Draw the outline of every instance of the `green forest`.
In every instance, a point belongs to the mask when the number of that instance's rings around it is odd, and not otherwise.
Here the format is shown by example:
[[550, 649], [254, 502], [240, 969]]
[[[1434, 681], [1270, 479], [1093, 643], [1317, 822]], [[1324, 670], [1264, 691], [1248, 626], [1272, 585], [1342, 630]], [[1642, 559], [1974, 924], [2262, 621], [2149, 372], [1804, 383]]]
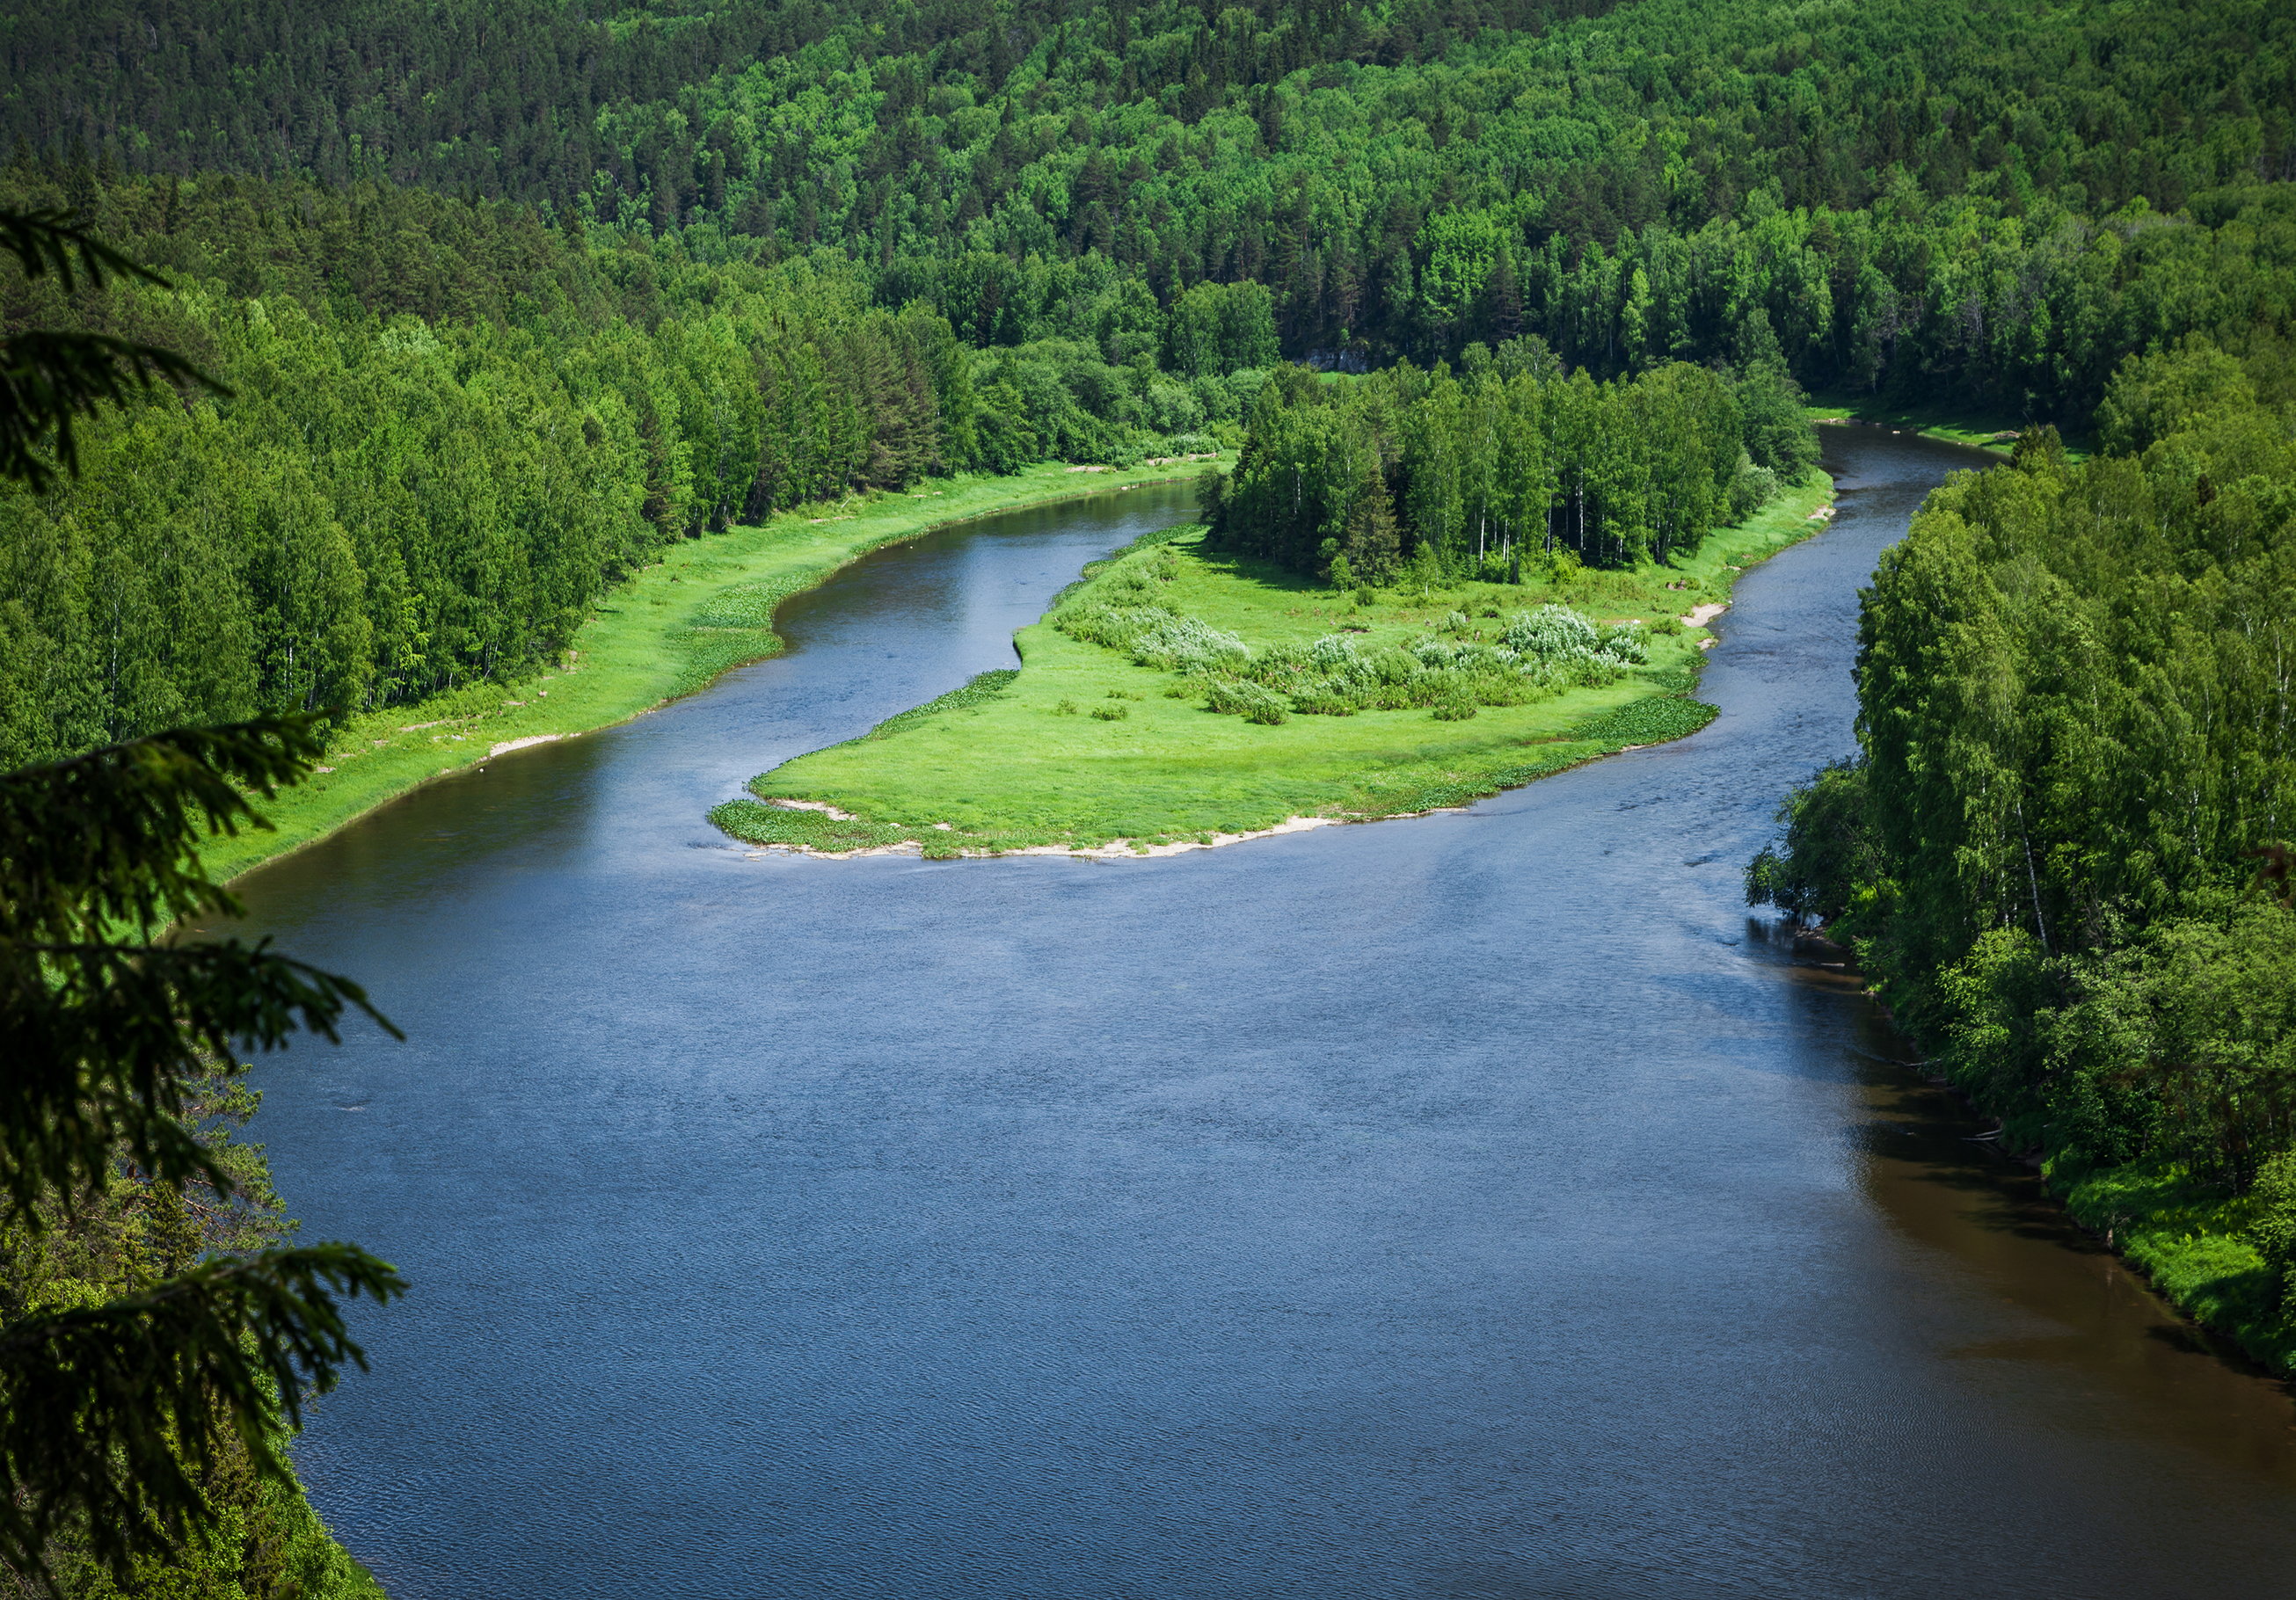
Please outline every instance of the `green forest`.
[[2082, 1220], [2126, 1247], [2174, 1294], [2284, 1366], [2296, 1359], [2296, 942], [2287, 838], [2296, 831], [2296, 412], [2263, 405], [2239, 363], [2198, 341], [2127, 365], [2097, 413], [2102, 456], [2069, 466], [2052, 433], [2028, 433], [2011, 469], [1957, 477], [1931, 495], [1865, 595], [1858, 665], [1859, 755], [1798, 787], [1781, 813], [1786, 835], [1749, 869], [1748, 899], [1819, 920], [1847, 945], [1939, 1072], [2003, 1122], [2002, 1143], [2041, 1161]]
[[[241, 1138], [260, 1099], [233, 1070], [206, 1073], [185, 1084], [182, 1116], [221, 1170], [220, 1180], [176, 1185], [135, 1162], [120, 1163], [100, 1190], [71, 1205], [57, 1192], [45, 1196], [32, 1216], [12, 1219], [0, 1243], [0, 1320], [12, 1328], [29, 1318], [98, 1307], [113, 1297], [145, 1294], [204, 1260], [241, 1256], [275, 1248], [297, 1231], [272, 1185], [261, 1147]], [[55, 1591], [94, 1600], [153, 1594], [226, 1597], [294, 1596], [299, 1600], [381, 1600], [381, 1585], [332, 1539], [293, 1482], [267, 1477], [239, 1439], [225, 1434], [201, 1482], [215, 1519], [209, 1537], [168, 1554], [139, 1554], [123, 1578], [73, 1539], [60, 1539], [51, 1554]], [[23, 1585], [21, 1573], [11, 1573], [20, 1593], [41, 1593]]]
[[[604, 590], [681, 540], [791, 507], [1047, 460], [1121, 466], [1332, 433], [1348, 474], [1306, 527], [1264, 526], [1250, 469], [1221, 528], [1295, 565], [1506, 561], [1539, 511], [1590, 562], [1660, 557], [1796, 461], [1778, 414], [1793, 389], [2006, 411], [2079, 435], [2122, 361], [2199, 335], [2239, 362], [2266, 405], [2296, 395], [2289, 305], [2296, 273], [2296, 52], [2275, 7], [1872, 7], [1818, 18], [1652, 0], [1636, 5], [884, 8], [370, 6], [315, 20], [283, 8], [86, 8], [7, 19], [0, 204], [69, 208], [175, 287], [0, 282], [0, 326], [81, 324], [183, 348], [226, 385], [83, 425], [78, 475], [0, 498], [0, 762], [28, 761], [184, 722], [285, 708], [377, 707], [530, 673], [554, 657]], [[1650, 410], [1685, 461], [1721, 437], [1720, 391], [1741, 410], [1748, 460], [1669, 473], [1604, 454]], [[1288, 380], [1257, 412], [1267, 373], [1300, 361], [1336, 371], [1419, 370], [1317, 411]], [[1526, 428], [1542, 439], [1535, 469], [1492, 454]], [[1389, 504], [1361, 493], [1366, 438]]]
[[1357, 384], [1324, 384], [1299, 366], [1282, 370], [1261, 390], [1234, 476], [1209, 473], [1202, 483], [1214, 549], [1228, 549], [1346, 586], [1387, 579], [1408, 559], [1433, 579], [1454, 572], [1520, 584], [1525, 549], [1540, 567], [1563, 551], [1577, 564], [1629, 567], [1692, 551], [1714, 526], [1742, 521], [1814, 466], [1818, 448], [1792, 381], [1777, 365], [1758, 365], [1735, 374], [1677, 363], [1602, 384], [1579, 369], [1568, 375], [1540, 339], [1526, 335], [1490, 350], [1472, 345], [1459, 374], [1399, 363]]
[[1996, 403], [2079, 422], [2127, 351], [2193, 331], [2284, 364], [2292, 242], [2284, 181], [2296, 175], [2296, 22], [2266, 2], [2070, 6], [1886, 4], [1811, 13], [1745, 4], [1389, 4], [871, 6], [361, 7], [315, 20], [282, 4], [160, 9], [106, 1], [10, 21], [0, 136], [91, 173], [295, 175], [340, 191], [369, 181], [537, 207], [548, 217], [682, 239], [693, 255], [800, 256], [825, 244], [865, 267], [881, 305], [928, 299], [975, 346], [1025, 342], [1052, 265], [1097, 256], [1167, 310], [1200, 282], [1264, 284], [1286, 357], [1428, 361], [1528, 331], [1604, 379], [1662, 360], [1779, 351], [1803, 384]]

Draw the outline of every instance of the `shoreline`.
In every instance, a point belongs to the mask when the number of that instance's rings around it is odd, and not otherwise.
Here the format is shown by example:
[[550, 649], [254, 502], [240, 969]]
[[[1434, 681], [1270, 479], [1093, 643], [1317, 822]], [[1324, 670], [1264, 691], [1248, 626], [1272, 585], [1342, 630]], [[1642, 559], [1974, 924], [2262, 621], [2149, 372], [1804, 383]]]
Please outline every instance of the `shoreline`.
[[[1803, 408], [1805, 416], [1816, 426], [1868, 428], [1982, 452], [2003, 461], [2011, 459], [2019, 432], [2018, 420], [2000, 412], [1981, 420], [1972, 420], [1963, 414], [1933, 408], [1897, 411], [1870, 400], [1859, 401], [1831, 396], [1822, 400], [1812, 396]], [[2081, 435], [2063, 442], [2068, 461], [2080, 461], [2089, 454], [2087, 437]]]
[[616, 727], [706, 688], [727, 672], [778, 656], [786, 645], [771, 624], [780, 606], [873, 552], [993, 516], [1193, 480], [1201, 466], [1182, 473], [1147, 468], [1140, 477], [1048, 461], [1006, 478], [969, 474], [838, 506], [808, 505], [670, 546], [656, 562], [601, 594], [557, 663], [519, 679], [490, 682], [351, 717], [330, 734], [328, 751], [312, 774], [261, 806], [274, 827], [210, 839], [201, 853], [217, 879], [228, 883], [329, 837], [373, 812], [433, 783], [480, 771], [503, 756]]
[[[2179, 1324], [2202, 1336], [2218, 1359], [2235, 1359], [2276, 1382], [2296, 1381], [2296, 1328], [2257, 1323], [2258, 1307], [2239, 1302], [2241, 1279], [2264, 1267], [2247, 1239], [2242, 1200], [2196, 1189], [2160, 1160], [2059, 1172], [2055, 1157], [2038, 1147], [2019, 1148], [1983, 1134], [1971, 1140], [1991, 1155], [1988, 1171], [2032, 1180], [2069, 1225], [2132, 1276]], [[2005, 1119], [1982, 1105], [1966, 1087], [1938, 1073], [1856, 963], [1855, 952], [1825, 938], [1821, 930], [1797, 932], [1796, 942], [1811, 941], [1846, 959], [1836, 965], [1856, 980], [1909, 1059], [1887, 1061], [2002, 1133]]]
[[[1323, 827], [1456, 812], [1480, 800], [1602, 757], [1686, 737], [1709, 724], [1713, 712], [1697, 701], [1671, 719], [1660, 714], [1670, 703], [1688, 700], [1715, 636], [1705, 626], [1729, 609], [1736, 577], [1747, 568], [1830, 527], [1839, 486], [1820, 473], [1741, 527], [1715, 531], [1691, 561], [1706, 577], [1701, 600], [1670, 619], [1681, 640], [1672, 665], [1652, 665], [1669, 682], [1644, 673], [1622, 694], [1617, 689], [1570, 690], [1561, 705], [1570, 720], [1556, 718], [1557, 700], [1546, 701], [1537, 726], [1487, 741], [1417, 752], [1416, 764], [1431, 770], [1414, 778], [1405, 763], [1370, 755], [1350, 764], [1342, 751], [1307, 747], [1334, 772], [1305, 779], [1272, 747], [1263, 759], [1300, 789], [1332, 793], [1322, 804], [1294, 803], [1271, 820], [1159, 815], [1154, 799], [1136, 794], [1120, 806], [1150, 821], [1147, 828], [1106, 829], [1038, 817], [1018, 826], [1001, 818], [957, 823], [879, 821], [871, 816], [960, 816], [914, 793], [889, 796], [840, 782], [832, 765], [824, 788], [793, 776], [768, 788], [769, 772], [752, 781], [742, 796], [712, 809], [711, 818], [728, 837], [726, 846], [755, 860], [775, 854], [841, 861], [883, 854], [942, 860], [1045, 854], [1091, 861], [1158, 859]], [[1019, 635], [1025, 663], [1015, 681], [1037, 667], [1036, 690], [1054, 693], [1077, 666], [1067, 657], [1104, 653], [1048, 636], [1042, 620]], [[959, 711], [974, 695], [966, 689], [890, 720], [919, 730]], [[811, 762], [859, 750], [879, 735], [872, 732], [794, 761]], [[1144, 776], [1175, 777], [1150, 749], [1138, 751]], [[990, 804], [1027, 817], [1023, 787]], [[1154, 703], [1162, 698], [1119, 684], [1110, 697]], [[1099, 789], [1121, 794], [1126, 780], [1119, 774], [1097, 778]], [[1086, 668], [1137, 673], [1140, 669], [1087, 660]], [[1666, 568], [1630, 576], [1653, 590]], [[996, 714], [977, 731], [1013, 733]], [[1417, 739], [1415, 725], [1394, 730], [1397, 739]], [[1302, 717], [1296, 727], [1317, 727], [1327, 719]], [[1154, 712], [1136, 704], [1118, 715]]]

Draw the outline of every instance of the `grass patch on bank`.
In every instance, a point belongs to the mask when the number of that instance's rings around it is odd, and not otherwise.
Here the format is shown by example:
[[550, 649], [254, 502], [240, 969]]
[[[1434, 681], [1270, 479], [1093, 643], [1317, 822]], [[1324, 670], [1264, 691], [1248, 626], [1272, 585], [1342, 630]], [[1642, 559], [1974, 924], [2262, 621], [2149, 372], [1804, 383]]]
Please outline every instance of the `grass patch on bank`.
[[486, 682], [401, 706], [356, 715], [336, 730], [316, 774], [262, 806], [275, 828], [215, 841], [202, 854], [210, 869], [227, 878], [333, 831], [357, 816], [428, 781], [492, 760], [498, 747], [521, 740], [548, 741], [610, 726], [706, 685], [728, 669], [777, 654], [783, 645], [770, 625], [777, 606], [866, 553], [955, 522], [1063, 499], [1112, 492], [1170, 476], [1163, 471], [1084, 473], [1050, 462], [1009, 477], [969, 476], [929, 482], [914, 492], [878, 494], [837, 505], [802, 508], [755, 525], [676, 543], [658, 563], [602, 598], [558, 666], [515, 682]]
[[[710, 813], [725, 831], [754, 843], [836, 851], [910, 844], [932, 857], [1032, 848], [1144, 847], [1258, 832], [1295, 818], [1370, 819], [1460, 805], [1607, 753], [1693, 733], [1715, 714], [1692, 698], [1708, 632], [1677, 620], [1698, 605], [1725, 600], [1738, 570], [1820, 529], [1832, 486], [1822, 478], [1791, 492], [1741, 527], [1717, 532], [1677, 565], [1622, 571], [1571, 571], [1523, 584], [1396, 585], [1372, 592], [1370, 604], [1256, 560], [1204, 551], [1201, 526], [1163, 530], [1087, 568], [1041, 621], [1015, 636], [1025, 666], [988, 675], [844, 744], [798, 758], [751, 781], [753, 796]], [[1546, 604], [1570, 608], [1602, 630], [1634, 618], [1646, 624], [1646, 661], [1597, 682], [1517, 688], [1517, 703], [1490, 703], [1491, 683], [1430, 704], [1351, 704], [1326, 715], [1300, 709], [1314, 694], [1280, 695], [1231, 671], [1239, 647], [1258, 662], [1285, 650], [1302, 657], [1339, 638], [1363, 659], [1437, 645], [1466, 659], [1494, 649], [1526, 615]], [[1093, 616], [1151, 617], [1169, 612], [1175, 649], [1226, 650], [1228, 665], [1196, 656], [1193, 665], [1142, 665], [1166, 645], [1155, 638], [1119, 649], [1074, 635]], [[800, 800], [850, 818], [770, 803]]]
[[2064, 1172], [2049, 1164], [2044, 1171], [2073, 1217], [2145, 1275], [2153, 1288], [2178, 1310], [2238, 1342], [2253, 1359], [2278, 1374], [2296, 1375], [2296, 1330], [2276, 1302], [2272, 1270], [2248, 1235], [2256, 1220], [2254, 1202], [2195, 1180], [2181, 1163], [2157, 1161], [2117, 1168]]
[[[1979, 412], [1934, 405], [1907, 407], [1889, 404], [1874, 398], [1838, 391], [1808, 396], [1804, 413], [1815, 422], [1846, 421], [1874, 426], [2009, 456], [2018, 433], [2030, 423], [2027, 419], [2006, 410]], [[2070, 460], [2080, 461], [2088, 454], [2087, 431], [2061, 421], [2057, 423]]]

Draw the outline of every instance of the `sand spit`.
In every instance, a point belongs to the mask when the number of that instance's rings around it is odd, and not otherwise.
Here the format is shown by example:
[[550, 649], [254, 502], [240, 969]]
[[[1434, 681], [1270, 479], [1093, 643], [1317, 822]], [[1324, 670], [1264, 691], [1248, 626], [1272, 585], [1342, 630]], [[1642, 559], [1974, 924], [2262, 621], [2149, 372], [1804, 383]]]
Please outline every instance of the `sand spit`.
[[[1267, 829], [1235, 834], [1215, 833], [1209, 843], [1191, 840], [1136, 846], [1123, 837], [1093, 847], [1045, 845], [999, 851], [969, 850], [960, 852], [958, 859], [1029, 856], [1056, 856], [1095, 861], [1138, 860], [1168, 856], [1313, 829], [1348, 821], [1398, 820], [1390, 817], [1293, 817]], [[752, 860], [775, 853], [837, 861], [872, 856], [922, 856], [923, 847], [914, 840], [837, 852], [790, 844], [748, 845], [743, 853]], [[777, 798], [766, 803], [786, 809], [814, 811], [841, 821], [857, 819], [825, 803]], [[948, 823], [932, 825], [943, 830], [952, 830]]]
[[525, 737], [492, 744], [488, 759], [497, 757], [512, 751], [555, 741], [563, 737], [556, 732]]

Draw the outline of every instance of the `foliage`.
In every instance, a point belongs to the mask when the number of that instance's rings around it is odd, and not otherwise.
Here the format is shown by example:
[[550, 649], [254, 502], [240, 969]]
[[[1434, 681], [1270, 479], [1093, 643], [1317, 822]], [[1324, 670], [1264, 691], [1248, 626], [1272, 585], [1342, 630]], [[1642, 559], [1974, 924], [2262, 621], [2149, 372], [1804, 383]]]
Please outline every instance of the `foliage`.
[[[272, 1188], [261, 1149], [237, 1138], [260, 1102], [235, 1069], [205, 1074], [184, 1084], [184, 1125], [231, 1176], [229, 1190], [197, 1183], [179, 1188], [130, 1163], [116, 1163], [103, 1185], [68, 1208], [44, 1196], [36, 1216], [0, 1227], [0, 1329], [12, 1330], [29, 1315], [88, 1308], [144, 1294], [209, 1251], [242, 1254], [279, 1245], [295, 1230]], [[347, 1600], [380, 1594], [372, 1581], [328, 1535], [290, 1478], [261, 1476], [238, 1436], [226, 1433], [197, 1480], [206, 1514], [203, 1531], [131, 1558], [127, 1592], [297, 1595], [309, 1600]], [[122, 1592], [83, 1539], [69, 1527], [45, 1548], [59, 1592], [92, 1600]]]
[[[1431, 550], [1445, 572], [1513, 568], [1546, 492], [1550, 543], [1617, 567], [1755, 513], [1808, 459], [1794, 384], [2053, 417], [2075, 433], [2129, 357], [2172, 364], [2099, 424], [2136, 449], [2229, 383], [2274, 404], [2292, 395], [2290, 22], [2258, 0], [2212, 9], [2203, 28], [2173, 5], [1857, 6], [1820, 16], [1683, 0], [1398, 8], [1008, 7], [998, 13], [676, 4], [642, 15], [389, 4], [291, 26], [274, 5], [168, 12], [110, 0], [88, 14], [16, 19], [1, 122], [20, 137], [0, 205], [80, 216], [184, 286], [65, 296], [57, 274], [0, 282], [0, 318], [19, 339], [70, 303], [119, 359], [130, 347], [188, 351], [247, 397], [185, 407], [164, 387], [75, 437], [83, 478], [0, 504], [0, 762], [37, 760], [186, 722], [293, 708], [389, 706], [525, 675], [554, 658], [603, 594], [683, 537], [943, 470], [1191, 457], [1251, 429], [1303, 492], [1251, 535], [1297, 569], [1388, 580]], [[1456, 371], [1365, 395], [1280, 377], [1281, 419], [1259, 401], [1285, 356], [1350, 371], [1406, 357]], [[1717, 442], [1712, 478], [1684, 469], [1683, 426]], [[2212, 375], [2172, 367], [2193, 335], [2214, 341]], [[180, 649], [190, 617], [209, 625], [206, 649]], [[1726, 397], [1743, 453], [1718, 446]]]
[[[168, 265], [178, 292], [112, 280], [107, 293], [66, 297], [55, 273], [0, 282], [0, 312], [12, 327], [86, 315], [111, 339], [166, 339], [225, 375], [237, 392], [208, 404], [138, 403], [80, 429], [81, 475], [0, 498], [0, 763], [39, 760], [182, 723], [288, 710], [387, 707], [527, 675], [556, 658], [607, 592], [687, 539], [791, 507], [908, 486], [923, 476], [987, 460], [984, 436], [1011, 446], [995, 465], [1015, 472], [1050, 452], [1128, 461], [1171, 446], [1154, 421], [1196, 427], [1203, 407], [1235, 415], [1234, 375], [1204, 375], [1187, 391], [1137, 384], [1095, 344], [1053, 339], [998, 353], [974, 389], [974, 361], [931, 309], [873, 310], [865, 278], [842, 259], [764, 265], [696, 262], [677, 248], [601, 249], [516, 208], [471, 208], [368, 184], [340, 195], [225, 179], [192, 186], [126, 181], [94, 197], [122, 241]], [[30, 207], [49, 191], [20, 165], [0, 185]]]
[[[1734, 387], [1706, 369], [1675, 363], [1604, 385], [1580, 371], [1566, 376], [1539, 339], [1524, 337], [1492, 353], [1472, 347], [1460, 378], [1441, 363], [1424, 374], [1405, 363], [1341, 388], [1319, 383], [1296, 368], [1276, 373], [1260, 391], [1234, 477], [1218, 489], [1210, 520], [1218, 544], [1337, 582], [1341, 559], [1349, 578], [1391, 579], [1404, 569], [1518, 576], [1521, 544], [1542, 563], [1567, 545], [1572, 558], [1624, 566], [1690, 549], [1731, 514], [1731, 489], [1747, 451], [1759, 446], [1800, 475], [1816, 458], [1814, 433], [1783, 374], [1758, 371]], [[1748, 431], [1741, 395], [1783, 395], [1791, 420]]]
[[[1204, 284], [1262, 284], [1283, 351], [1340, 361], [1437, 358], [1529, 331], [1603, 380], [1671, 360], [1780, 361], [1807, 385], [2027, 407], [2079, 424], [2124, 355], [2203, 331], [2236, 354], [2285, 366], [2296, 108], [2289, 18], [2262, 0], [2213, 5], [1873, 4], [1815, 12], [1705, 0], [1377, 6], [1009, 5], [991, 13], [928, 7], [670, 4], [629, 16], [562, 7], [378, 6], [316, 20], [266, 4], [166, 10], [109, 0], [70, 19], [20, 18], [1, 127], [45, 153], [60, 182], [100, 188], [108, 172], [309, 174], [338, 190], [373, 179], [543, 206], [554, 216], [712, 250], [800, 256], [826, 243], [869, 266], [884, 306], [925, 298], [973, 346], [1021, 343], [1048, 275], [1097, 257], [1168, 311]], [[1142, 318], [1119, 296], [1089, 318], [1119, 342]]]
[[[404, 1286], [391, 1268], [348, 1245], [331, 1244], [201, 1261], [208, 1248], [247, 1245], [247, 1221], [268, 1203], [267, 1186], [201, 1124], [214, 1080], [205, 1065], [242, 1041], [276, 1049], [299, 1027], [331, 1039], [346, 1008], [373, 1012], [357, 985], [238, 940], [193, 943], [160, 936], [183, 917], [237, 912], [237, 902], [203, 871], [194, 847], [201, 834], [263, 825], [250, 801], [300, 777], [319, 746], [314, 718], [304, 714], [162, 734], [0, 779], [0, 1022], [15, 1051], [0, 1104], [0, 1142], [14, 1301], [0, 1313], [0, 1561], [39, 1579], [57, 1549], [77, 1551], [124, 1582], [137, 1563], [172, 1559], [214, 1531], [211, 1484], [234, 1472], [291, 1486], [278, 1433], [298, 1422], [306, 1385], [323, 1391], [365, 1357], [341, 1319], [340, 1298], [393, 1298]], [[135, 1175], [158, 1226], [154, 1255], [61, 1298], [40, 1286], [59, 1225], [84, 1229], [86, 1212], [113, 1204], [122, 1171]], [[204, 1211], [208, 1232], [180, 1220], [190, 1207]]]
[[1850, 759], [1829, 764], [1792, 789], [1775, 812], [1784, 829], [1783, 840], [1762, 848], [1746, 869], [1746, 899], [1749, 905], [1773, 904], [1792, 917], [1831, 925], [1841, 918], [1878, 876], [1879, 865], [1866, 817], [1866, 774], [1863, 763]]
[[[79, 469], [76, 422], [165, 381], [213, 385], [197, 367], [169, 348], [89, 332], [23, 330], [0, 339], [0, 480], [21, 481], [38, 492], [53, 480], [42, 450], [52, 439], [54, 456], [75, 477]], [[0, 246], [14, 257], [26, 282], [53, 275], [68, 296], [80, 277], [99, 290], [111, 274], [166, 286], [163, 279], [100, 241], [65, 212], [0, 209]]]
[[[1788, 832], [1749, 869], [1749, 897], [1841, 919], [1898, 1019], [2021, 1146], [2042, 1148], [2062, 1183], [2169, 1163], [2189, 1188], [2228, 1206], [2261, 1182], [2267, 1220], [2258, 1237], [2276, 1263], [2286, 1152], [2296, 1146], [2296, 919], [2255, 868], [2277, 858], [2296, 808], [2296, 724], [2287, 715], [2296, 643], [2285, 596], [2296, 525], [2296, 411], [2261, 404], [2244, 369], [2202, 342], [2125, 361], [2099, 410], [2101, 442], [2136, 450], [2070, 465], [2053, 429], [2028, 429], [2006, 468], [1955, 478], [1931, 495], [1865, 595], [1858, 665], [1861, 756], [1798, 789], [1780, 812]], [[2256, 1261], [2223, 1246], [2226, 1315], [2252, 1318], [2278, 1301], [2243, 1286]], [[2164, 1259], [2200, 1272], [2189, 1228]]]

